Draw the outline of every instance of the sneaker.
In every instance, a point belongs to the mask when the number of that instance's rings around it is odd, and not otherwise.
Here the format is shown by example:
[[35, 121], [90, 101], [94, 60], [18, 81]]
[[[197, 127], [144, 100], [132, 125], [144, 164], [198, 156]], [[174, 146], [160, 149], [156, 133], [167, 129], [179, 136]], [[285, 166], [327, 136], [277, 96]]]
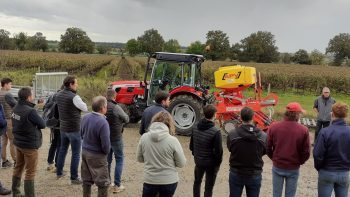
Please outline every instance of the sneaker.
[[121, 184], [118, 188], [118, 186], [114, 186], [112, 190], [113, 193], [117, 193], [121, 192], [125, 190], [125, 187], [122, 185]]
[[65, 176], [65, 174], [61, 174], [63, 175], [57, 175], [57, 180], [58, 180]]
[[73, 179], [71, 180], [71, 184], [75, 185], [79, 185], [82, 184], [82, 180], [78, 177], [79, 178]]
[[4, 168], [8, 168], [13, 166], [13, 165], [9, 160], [5, 160], [7, 161], [2, 162], [2, 167]]
[[55, 169], [53, 168], [55, 168], [53, 164], [48, 164], [47, 171], [51, 171]]

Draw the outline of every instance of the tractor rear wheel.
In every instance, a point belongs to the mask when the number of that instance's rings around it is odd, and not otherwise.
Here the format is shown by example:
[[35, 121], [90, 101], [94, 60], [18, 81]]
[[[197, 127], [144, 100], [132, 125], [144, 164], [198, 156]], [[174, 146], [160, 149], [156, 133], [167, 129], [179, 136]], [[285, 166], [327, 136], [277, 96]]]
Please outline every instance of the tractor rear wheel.
[[193, 126], [203, 117], [202, 106], [202, 104], [199, 99], [193, 97], [189, 95], [179, 95], [172, 99], [169, 107], [169, 111], [173, 117], [175, 123], [176, 129], [176, 133], [180, 135], [184, 135], [188, 136], [191, 135]]

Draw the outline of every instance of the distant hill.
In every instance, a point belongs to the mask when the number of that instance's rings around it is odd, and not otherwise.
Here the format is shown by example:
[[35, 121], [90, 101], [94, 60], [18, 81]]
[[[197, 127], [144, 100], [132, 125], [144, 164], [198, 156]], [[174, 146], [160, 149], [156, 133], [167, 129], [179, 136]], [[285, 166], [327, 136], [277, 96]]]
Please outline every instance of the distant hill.
[[[115, 42], [94, 42], [96, 46], [103, 45], [108, 46], [112, 48], [123, 48], [125, 47], [125, 43]], [[58, 48], [59, 41], [48, 40], [48, 45], [53, 48], [57, 47]]]
[[112, 48], [123, 48], [125, 47], [125, 43], [113, 42], [95, 42], [95, 45], [98, 46], [102, 45], [111, 47]]

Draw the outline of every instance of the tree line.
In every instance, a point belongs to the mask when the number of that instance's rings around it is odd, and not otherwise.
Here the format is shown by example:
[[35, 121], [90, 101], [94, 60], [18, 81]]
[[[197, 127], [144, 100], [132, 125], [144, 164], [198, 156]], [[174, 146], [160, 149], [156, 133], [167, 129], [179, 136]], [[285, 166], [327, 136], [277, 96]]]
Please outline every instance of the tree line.
[[[230, 45], [229, 38], [226, 33], [220, 30], [212, 30], [207, 32], [206, 37], [206, 42], [194, 41], [184, 50], [176, 39], [170, 39], [165, 41], [161, 34], [155, 29], [149, 29], [136, 38], [129, 39], [123, 49], [119, 49], [122, 53], [127, 52], [132, 56], [142, 53], [151, 53], [159, 51], [170, 52], [176, 53], [181, 52], [204, 55], [207, 59], [216, 60], [224, 60], [228, 59], [243, 62], [247, 62], [270, 63], [274, 62], [302, 64], [311, 64], [318, 65], [325, 64], [326, 55], [330, 58], [332, 65], [339, 66], [343, 65], [350, 66], [350, 33], [341, 33], [329, 40], [325, 55], [316, 49], [309, 53], [302, 48], [294, 53], [280, 53], [276, 44], [275, 36], [271, 32], [265, 31], [260, 31], [252, 33], [248, 36], [237, 43]], [[100, 44], [96, 45], [82, 29], [75, 27], [71, 27], [66, 29], [65, 33], [61, 35], [60, 41], [58, 45], [59, 51], [69, 53], [95, 53], [95, 51], [102, 54], [107, 53], [111, 50], [111, 47], [105, 44]], [[0, 28], [0, 49], [32, 50], [37, 51], [47, 51], [48, 47], [48, 42], [41, 32], [39, 32], [32, 36], [28, 36], [25, 32], [16, 33], [11, 39], [10, 32]]]

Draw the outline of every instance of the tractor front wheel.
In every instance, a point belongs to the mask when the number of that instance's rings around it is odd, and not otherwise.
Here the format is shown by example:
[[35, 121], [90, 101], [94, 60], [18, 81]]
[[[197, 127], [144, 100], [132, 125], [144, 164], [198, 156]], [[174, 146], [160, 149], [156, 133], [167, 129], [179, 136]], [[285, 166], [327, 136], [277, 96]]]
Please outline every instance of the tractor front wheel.
[[173, 117], [175, 123], [176, 129], [176, 133], [180, 135], [184, 135], [188, 136], [191, 135], [193, 126], [203, 117], [202, 109], [202, 105], [199, 99], [197, 99], [189, 95], [179, 95], [172, 99], [169, 107], [169, 111]]

